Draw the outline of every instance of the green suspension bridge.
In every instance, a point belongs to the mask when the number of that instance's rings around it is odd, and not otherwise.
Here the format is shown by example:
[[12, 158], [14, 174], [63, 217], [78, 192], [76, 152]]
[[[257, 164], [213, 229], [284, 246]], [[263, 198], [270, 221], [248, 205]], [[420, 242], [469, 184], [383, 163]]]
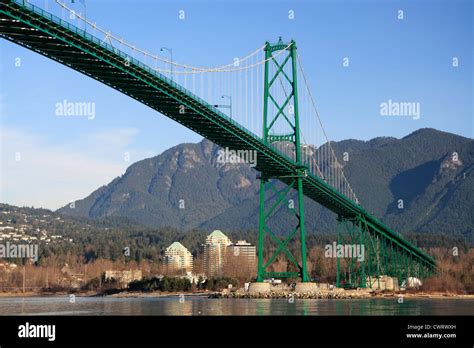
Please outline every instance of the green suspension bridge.
[[[256, 168], [260, 173], [260, 198], [257, 281], [261, 282], [266, 278], [298, 278], [303, 282], [311, 282], [306, 265], [305, 216], [303, 197], [308, 197], [336, 214], [338, 223], [338, 243], [364, 245], [364, 258], [360, 260], [353, 257], [337, 258], [337, 271], [336, 286], [355, 287], [371, 287], [382, 275], [396, 277], [400, 284], [410, 277], [424, 278], [436, 270], [435, 260], [396, 233], [364, 209], [344, 174], [343, 163], [339, 162], [323, 127], [294, 41], [268, 43], [242, 58], [233, 58], [229, 64], [213, 67], [198, 67], [176, 62], [163, 56], [152, 54], [138, 48], [97, 25], [59, 0], [53, 2], [57, 15], [52, 14], [53, 9], [44, 9], [49, 1], [42, 1], [43, 8], [24, 0], [0, 0], [0, 33], [1, 37], [71, 68], [115, 89], [131, 97], [192, 130], [222, 147], [243, 153], [251, 151], [257, 155]], [[290, 209], [294, 218], [294, 228], [277, 232], [270, 222], [280, 208]], [[285, 272], [275, 271], [272, 266], [279, 255], [284, 255], [289, 265]], [[299, 252], [290, 252], [289, 241], [297, 241]], [[296, 193], [297, 200], [293, 206], [288, 204], [290, 195]], [[269, 250], [264, 245], [273, 245]]]

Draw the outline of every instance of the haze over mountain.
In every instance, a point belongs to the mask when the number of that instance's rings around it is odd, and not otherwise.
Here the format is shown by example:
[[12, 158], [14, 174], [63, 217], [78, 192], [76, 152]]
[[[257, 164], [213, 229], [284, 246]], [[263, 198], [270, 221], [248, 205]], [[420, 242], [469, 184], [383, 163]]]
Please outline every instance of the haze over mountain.
[[[451, 235], [462, 235], [468, 240], [473, 241], [474, 219], [474, 140], [456, 135], [431, 129], [420, 129], [401, 139], [386, 137], [375, 138], [369, 141], [347, 140], [331, 143], [339, 160], [347, 151], [348, 161], [342, 163], [348, 180], [359, 198], [363, 207], [398, 232], [441, 233]], [[222, 164], [217, 161], [219, 147], [206, 140], [196, 144], [181, 144], [169, 149], [157, 156], [132, 164], [122, 176], [99, 188], [84, 199], [76, 201], [73, 209], [69, 204], [57, 211], [64, 214], [94, 218], [122, 216], [153, 227], [171, 226], [181, 229], [194, 228], [232, 230], [256, 230], [258, 225], [258, 194], [259, 182], [256, 178], [258, 173], [247, 164]], [[334, 214], [311, 200], [305, 198], [306, 224], [308, 231], [319, 233], [335, 232], [336, 222]], [[294, 218], [286, 207], [282, 207], [270, 225], [278, 232], [294, 227]], [[324, 151], [323, 145], [318, 151]]]

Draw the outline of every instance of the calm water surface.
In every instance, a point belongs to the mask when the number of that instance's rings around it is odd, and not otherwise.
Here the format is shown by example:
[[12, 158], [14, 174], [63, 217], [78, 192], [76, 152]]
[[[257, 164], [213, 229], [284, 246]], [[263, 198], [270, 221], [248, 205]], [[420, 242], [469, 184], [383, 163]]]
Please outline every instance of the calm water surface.
[[405, 299], [403, 304], [398, 303], [397, 298], [383, 299], [366, 299], [332, 300], [325, 299], [311, 300], [295, 300], [293, 304], [284, 299], [211, 299], [200, 297], [185, 297], [183, 302], [178, 296], [154, 298], [76, 297], [76, 303], [70, 303], [68, 296], [50, 297], [0, 298], [0, 315], [145, 315], [290, 315], [474, 315], [474, 300], [466, 299]]

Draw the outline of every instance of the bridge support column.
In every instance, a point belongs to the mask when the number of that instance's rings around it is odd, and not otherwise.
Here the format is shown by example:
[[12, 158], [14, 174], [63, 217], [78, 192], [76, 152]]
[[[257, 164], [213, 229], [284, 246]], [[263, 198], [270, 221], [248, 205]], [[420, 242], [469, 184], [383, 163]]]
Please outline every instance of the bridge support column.
[[259, 198], [260, 202], [259, 213], [259, 225], [258, 248], [258, 265], [257, 278], [257, 282], [263, 282], [264, 278], [264, 274], [265, 268], [263, 267], [264, 249], [265, 227], [265, 192], [266, 180], [261, 178], [260, 185], [260, 193]]
[[[280, 278], [295, 279], [299, 278], [304, 282], [311, 280], [307, 274], [306, 259], [306, 245], [304, 225], [304, 212], [302, 186], [301, 178], [293, 178], [292, 182], [286, 187], [279, 189], [276, 183], [264, 177], [260, 177], [260, 207], [258, 247], [258, 261], [257, 282], [262, 282], [267, 278]], [[281, 214], [290, 213], [295, 221], [295, 226], [287, 230], [279, 230], [277, 233], [278, 224], [272, 223], [272, 217], [278, 212]], [[295, 255], [289, 250], [288, 245], [293, 239], [294, 241], [299, 232], [301, 247], [301, 255]], [[280, 270], [270, 269], [280, 254], [284, 255], [287, 262], [287, 266], [286, 270]], [[297, 210], [291, 194], [293, 189], [297, 191]], [[266, 194], [271, 192], [271, 196]], [[265, 258], [266, 253], [269, 257]]]
[[[298, 106], [296, 45], [294, 41], [283, 43], [280, 38], [279, 42], [275, 44], [266, 43], [265, 53], [263, 117], [263, 142], [281, 153], [281, 148], [294, 147], [294, 152], [290, 154], [287, 150], [283, 154], [296, 162], [297, 168], [292, 168], [287, 171], [267, 169], [262, 172], [260, 187], [260, 196], [258, 252], [258, 266], [257, 281], [261, 282], [266, 278], [284, 278], [295, 279], [300, 278], [302, 282], [310, 281], [307, 271], [306, 258], [306, 247], [303, 193], [303, 179], [307, 174], [307, 167], [303, 166], [300, 145], [299, 113]], [[275, 231], [282, 228], [271, 223], [270, 219], [274, 213], [283, 214], [288, 213], [287, 209], [296, 217], [295, 226], [285, 226], [285, 231]], [[299, 234], [300, 245], [300, 255], [294, 255], [289, 249], [287, 244]], [[287, 262], [286, 270], [271, 269], [279, 254], [283, 254]], [[276, 185], [273, 179], [279, 179], [289, 185], [282, 189]], [[266, 197], [266, 191], [272, 192], [272, 196]], [[296, 192], [297, 209], [295, 206], [294, 191]], [[269, 257], [265, 258], [263, 253], [268, 253]]]

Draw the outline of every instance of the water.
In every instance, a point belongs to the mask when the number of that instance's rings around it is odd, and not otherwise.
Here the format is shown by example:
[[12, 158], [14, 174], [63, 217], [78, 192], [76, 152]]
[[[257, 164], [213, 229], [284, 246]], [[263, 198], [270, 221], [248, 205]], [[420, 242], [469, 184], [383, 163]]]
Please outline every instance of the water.
[[0, 298], [0, 315], [148, 315], [283, 315], [474, 315], [474, 299], [449, 299], [405, 298], [403, 303], [398, 303], [397, 298], [332, 300], [328, 299], [308, 300], [300, 300], [296, 299], [291, 303], [284, 299], [210, 299], [203, 297], [185, 297], [183, 301], [177, 296], [153, 298], [149, 297], [139, 298], [87, 297], [75, 297], [75, 303], [70, 303], [69, 296], [48, 297]]

